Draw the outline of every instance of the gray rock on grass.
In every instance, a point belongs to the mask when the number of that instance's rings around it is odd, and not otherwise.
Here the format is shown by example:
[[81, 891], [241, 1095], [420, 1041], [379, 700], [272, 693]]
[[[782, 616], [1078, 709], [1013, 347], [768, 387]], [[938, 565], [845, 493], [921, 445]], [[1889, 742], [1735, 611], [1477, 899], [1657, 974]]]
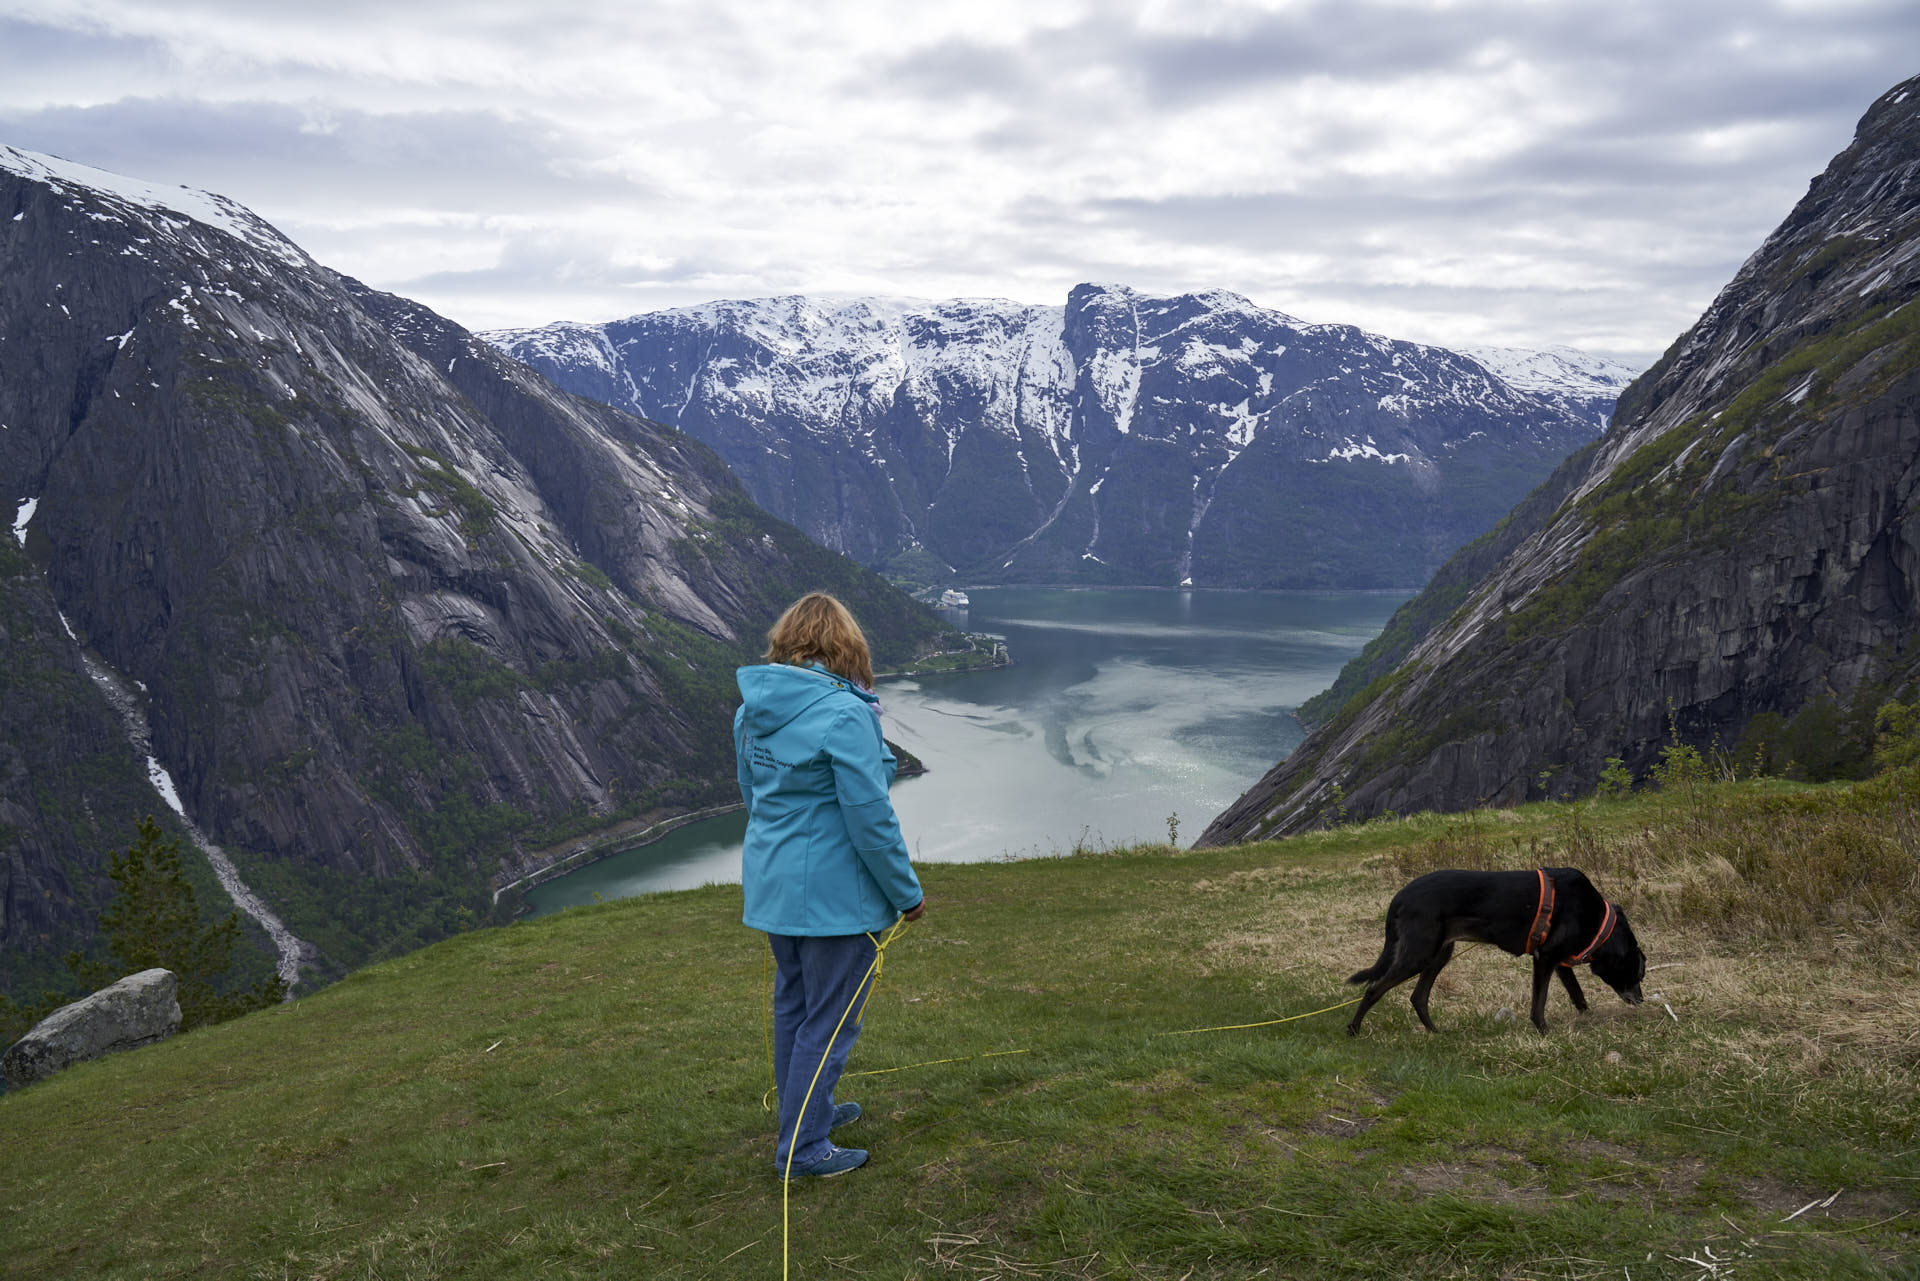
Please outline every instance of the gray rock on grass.
[[160, 1041], [180, 1030], [182, 1016], [177, 998], [177, 976], [163, 968], [152, 968], [121, 979], [89, 996], [58, 1009], [37, 1024], [7, 1051], [0, 1065], [9, 1087], [16, 1089], [38, 1082], [77, 1062]]

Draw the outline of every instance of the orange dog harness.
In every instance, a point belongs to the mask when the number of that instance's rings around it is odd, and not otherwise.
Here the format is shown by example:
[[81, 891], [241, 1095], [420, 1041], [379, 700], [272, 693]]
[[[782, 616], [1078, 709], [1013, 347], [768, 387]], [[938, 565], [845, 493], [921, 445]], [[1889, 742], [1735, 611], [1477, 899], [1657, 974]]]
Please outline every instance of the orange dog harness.
[[1617, 922], [1618, 916], [1614, 905], [1603, 899], [1604, 909], [1602, 922], [1593, 939], [1576, 955], [1561, 963], [1566, 968], [1587, 960], [1595, 950], [1605, 942], [1611, 935]]
[[[1543, 945], [1549, 932], [1556, 901], [1556, 892], [1552, 881], [1543, 869], [1535, 869], [1540, 885], [1535, 916], [1529, 930], [1523, 955], [1530, 954]], [[1603, 919], [1593, 938], [1579, 953], [1560, 963], [1565, 968], [1587, 961], [1594, 951], [1610, 937], [1617, 923], [1618, 914], [1613, 904], [1603, 898]]]
[[1530, 954], [1544, 943], [1549, 931], [1556, 898], [1556, 893], [1552, 882], [1543, 869], [1535, 869], [1539, 882], [1539, 896], [1535, 916], [1529, 929], [1523, 955]]

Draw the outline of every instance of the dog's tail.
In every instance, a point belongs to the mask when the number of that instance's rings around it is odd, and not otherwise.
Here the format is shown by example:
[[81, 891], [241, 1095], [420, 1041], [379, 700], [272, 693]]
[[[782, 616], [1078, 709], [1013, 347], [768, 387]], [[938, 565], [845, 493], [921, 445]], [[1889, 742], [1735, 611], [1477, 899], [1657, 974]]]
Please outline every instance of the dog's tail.
[[1373, 966], [1355, 973], [1346, 980], [1348, 984], [1368, 984], [1383, 976], [1389, 969], [1397, 948], [1397, 925], [1391, 911], [1386, 922], [1385, 942], [1380, 956]]

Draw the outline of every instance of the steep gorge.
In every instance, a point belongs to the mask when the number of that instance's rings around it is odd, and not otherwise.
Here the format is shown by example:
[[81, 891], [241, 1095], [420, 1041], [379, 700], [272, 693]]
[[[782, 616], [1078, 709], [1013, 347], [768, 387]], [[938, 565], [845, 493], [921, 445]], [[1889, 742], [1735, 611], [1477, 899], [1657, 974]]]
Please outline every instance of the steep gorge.
[[1385, 338], [1347, 325], [1309, 324], [1223, 291], [1158, 297], [1117, 285], [1079, 284], [1059, 307], [987, 299], [781, 298], [710, 303], [596, 325], [566, 324], [483, 335], [572, 391], [673, 422], [714, 447], [759, 501], [827, 544], [872, 565], [969, 581], [1294, 588], [1418, 587], [1452, 550], [1484, 530], [1572, 450], [1598, 436], [1631, 370], [1573, 352], [1453, 351]]

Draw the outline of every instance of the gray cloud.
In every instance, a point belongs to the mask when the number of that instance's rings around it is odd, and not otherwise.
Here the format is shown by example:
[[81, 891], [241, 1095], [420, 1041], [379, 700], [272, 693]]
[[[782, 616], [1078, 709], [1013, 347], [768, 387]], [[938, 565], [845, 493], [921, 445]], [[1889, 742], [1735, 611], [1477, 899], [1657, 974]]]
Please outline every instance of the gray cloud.
[[[1920, 22], [1911, 5], [1889, 0], [1874, 4], [1809, 6], [1739, 0], [1622, 0], [1607, 4], [1519, 4], [1490, 0], [1430, 8], [1349, 0], [1317, 0], [1197, 35], [1153, 30], [1109, 9], [1068, 27], [1039, 34], [1027, 53], [1058, 68], [1095, 63], [1120, 70], [1155, 106], [1176, 106], [1262, 86], [1310, 81], [1379, 84], [1430, 73], [1496, 74], [1506, 68], [1533, 66], [1581, 73], [1572, 83], [1602, 99], [1615, 95], [1626, 113], [1667, 111], [1697, 122], [1746, 117], [1757, 108], [1799, 113], [1811, 105], [1832, 106], [1858, 98], [1861, 62], [1878, 63], [1888, 84], [1902, 77]], [[1639, 91], [1657, 85], [1657, 96]]]
[[[1017, 99], [1032, 96], [1044, 84], [1039, 68], [1022, 51], [961, 40], [947, 40], [904, 56], [885, 69], [882, 77], [892, 88], [936, 102], [948, 102], [974, 96], [988, 96], [998, 99]], [[861, 80], [848, 80], [845, 88], [858, 93], [867, 87]]]
[[712, 6], [616, 6], [557, 0], [540, 9], [350, 0], [318, 10], [224, 0], [0, 0], [0, 140], [160, 181], [207, 187], [248, 203], [330, 263], [479, 326], [606, 318], [656, 306], [801, 290], [991, 295], [1057, 303], [1079, 279], [1117, 280], [1166, 291], [1226, 287], [1311, 320], [1345, 321], [1428, 342], [1577, 343], [1648, 360], [1693, 319], [1850, 134], [1853, 122], [1920, 46], [1920, 14], [1908, 0], [1466, 1], [1445, 6], [1313, 0], [1274, 13], [1228, 0], [1144, 12], [1127, 0], [1041, 0], [988, 15], [926, 7], [879, 20], [858, 0], [725, 0]]
[[219, 103], [179, 98], [126, 99], [95, 106], [0, 112], [0, 136], [19, 146], [158, 181], [181, 182], [230, 195], [259, 209], [304, 209], [327, 214], [399, 201], [423, 208], [531, 212], [575, 199], [625, 200], [649, 194], [630, 182], [590, 174], [568, 137], [550, 124], [480, 111], [373, 113], [316, 103], [305, 106], [257, 101]]

